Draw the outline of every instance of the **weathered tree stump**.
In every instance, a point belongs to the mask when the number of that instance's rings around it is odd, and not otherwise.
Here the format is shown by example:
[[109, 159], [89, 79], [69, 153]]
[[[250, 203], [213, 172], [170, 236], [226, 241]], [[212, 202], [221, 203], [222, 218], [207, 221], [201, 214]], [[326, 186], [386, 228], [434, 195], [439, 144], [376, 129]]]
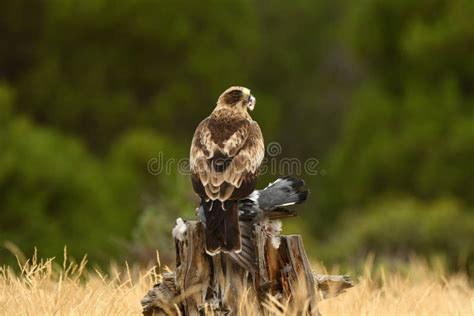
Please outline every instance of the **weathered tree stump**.
[[175, 314], [198, 315], [210, 312], [214, 315], [235, 315], [239, 313], [258, 313], [264, 315], [278, 311], [298, 315], [318, 315], [317, 297], [326, 298], [342, 293], [346, 288], [353, 286], [352, 281], [347, 276], [332, 276], [314, 275], [305, 251], [302, 239], [300, 235], [281, 236], [281, 219], [296, 216], [296, 212], [284, 207], [301, 203], [307, 199], [309, 192], [305, 189], [303, 180], [290, 177], [282, 177], [271, 183], [265, 189], [255, 191], [247, 198], [239, 201], [239, 221], [242, 245], [241, 252], [220, 253], [214, 256], [208, 255], [205, 251], [205, 230], [206, 215], [202, 206], [197, 209], [197, 215], [201, 221], [191, 221], [185, 222], [179, 218], [173, 232], [176, 248], [176, 272], [172, 274], [165, 274], [161, 283], [156, 285], [145, 297], [142, 301], [144, 315]]
[[329, 276], [313, 275], [300, 235], [280, 236], [269, 235], [267, 223], [241, 223], [243, 240], [243, 251], [239, 254], [231, 254], [221, 253], [211, 257], [205, 251], [204, 228], [202, 222], [192, 221], [184, 222], [178, 218], [178, 224], [174, 231], [176, 250], [176, 272], [164, 275], [163, 282], [154, 286], [142, 301], [144, 315], [172, 315], [180, 313], [186, 315], [203, 315], [209, 310], [218, 315], [237, 315], [242, 294], [251, 291], [260, 307], [261, 315], [266, 313], [264, 306], [270, 295], [282, 302], [299, 302], [292, 307], [292, 312], [298, 314], [317, 315], [317, 290], [321, 291], [324, 297], [334, 296], [353, 285], [351, 280], [344, 276]]

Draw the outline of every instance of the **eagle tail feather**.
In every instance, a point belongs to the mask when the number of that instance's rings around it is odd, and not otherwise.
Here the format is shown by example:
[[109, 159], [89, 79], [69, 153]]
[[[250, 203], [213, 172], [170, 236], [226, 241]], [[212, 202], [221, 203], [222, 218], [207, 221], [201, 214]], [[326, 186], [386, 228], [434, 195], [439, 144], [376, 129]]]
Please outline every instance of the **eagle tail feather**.
[[206, 241], [206, 252], [210, 255], [216, 255], [222, 251], [227, 252], [239, 252], [241, 249], [241, 241], [239, 221], [238, 201], [230, 200], [223, 202], [216, 200], [202, 201], [206, 223], [205, 233]]
[[226, 214], [224, 220], [224, 227], [225, 243], [223, 249], [224, 252], [239, 252], [242, 250], [240, 229], [239, 220], [239, 215], [238, 200], [228, 200], [225, 204], [225, 210]]

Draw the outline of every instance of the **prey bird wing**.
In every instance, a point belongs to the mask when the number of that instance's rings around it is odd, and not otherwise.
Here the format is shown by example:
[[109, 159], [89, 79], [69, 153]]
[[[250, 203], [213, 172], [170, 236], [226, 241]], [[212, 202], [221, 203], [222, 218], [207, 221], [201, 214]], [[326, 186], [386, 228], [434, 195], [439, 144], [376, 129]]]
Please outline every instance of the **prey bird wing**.
[[[256, 190], [249, 196], [239, 201], [239, 221], [241, 236], [242, 251], [239, 253], [232, 252], [228, 254], [237, 264], [253, 274], [257, 272], [257, 265], [256, 261], [257, 255], [255, 248], [255, 224], [260, 225], [264, 230], [266, 239], [270, 240], [273, 247], [278, 249], [278, 244], [281, 226], [280, 219], [296, 216], [297, 214], [294, 209], [288, 209], [285, 207], [303, 203], [308, 198], [309, 192], [306, 188], [303, 180], [291, 177], [285, 177], [278, 179], [270, 184], [265, 188], [261, 190]], [[197, 214], [202, 222], [206, 223], [205, 213], [203, 207], [197, 208]]]

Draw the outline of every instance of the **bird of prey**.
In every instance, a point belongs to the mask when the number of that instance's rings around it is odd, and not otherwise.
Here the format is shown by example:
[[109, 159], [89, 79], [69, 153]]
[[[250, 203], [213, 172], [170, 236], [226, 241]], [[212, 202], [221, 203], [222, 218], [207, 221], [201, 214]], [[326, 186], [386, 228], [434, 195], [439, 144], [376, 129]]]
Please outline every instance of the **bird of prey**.
[[204, 211], [205, 220], [206, 252], [212, 256], [222, 251], [227, 252], [241, 252], [241, 239], [240, 235], [238, 201], [248, 196], [254, 191], [260, 165], [264, 157], [264, 141], [259, 125], [251, 118], [249, 111], [254, 109], [256, 101], [247, 88], [235, 86], [223, 92], [217, 100], [217, 104], [210, 116], [205, 119], [198, 125], [192, 141], [190, 153], [190, 164], [193, 189], [201, 198], [201, 204]]

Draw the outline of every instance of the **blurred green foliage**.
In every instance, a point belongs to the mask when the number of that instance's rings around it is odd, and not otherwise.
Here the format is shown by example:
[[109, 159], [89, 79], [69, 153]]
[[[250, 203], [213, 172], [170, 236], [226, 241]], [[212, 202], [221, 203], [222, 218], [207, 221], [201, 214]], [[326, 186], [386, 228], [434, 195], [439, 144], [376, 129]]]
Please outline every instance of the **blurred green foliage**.
[[474, 217], [471, 210], [451, 199], [438, 199], [428, 203], [401, 196], [383, 198], [373, 202], [358, 215], [352, 214], [345, 217], [341, 226], [337, 228], [329, 241], [318, 246], [321, 252], [321, 256], [335, 262], [361, 262], [369, 255], [374, 253], [382, 257], [394, 258], [398, 261], [407, 261], [413, 256], [442, 259], [451, 270], [474, 271]]
[[[303, 175], [313, 195], [301, 209], [302, 220], [288, 224], [290, 230], [302, 232], [314, 255], [325, 262], [350, 262], [373, 250], [389, 258], [403, 258], [412, 253], [428, 256], [444, 255], [452, 269], [471, 268], [474, 260], [473, 232], [474, 82], [474, 29], [471, 22], [474, 6], [471, 0], [442, 1], [438, 0], [406, 1], [391, 0], [339, 1], [240, 1], [98, 0], [9, 0], [0, 2], [0, 242], [9, 241], [30, 252], [36, 245], [43, 255], [60, 255], [64, 244], [75, 257], [87, 253], [97, 263], [130, 256], [144, 261], [154, 256], [154, 247], [165, 253], [172, 251], [170, 231], [176, 216], [191, 217], [196, 203], [187, 176], [177, 172], [178, 160], [186, 157], [195, 126], [211, 111], [218, 95], [228, 86], [238, 84], [250, 87], [258, 100], [254, 118], [260, 123], [267, 143], [278, 140], [283, 149], [282, 157], [319, 158], [319, 175]], [[175, 159], [168, 173], [152, 174], [148, 163], [155, 158], [164, 163]], [[0, 247], [0, 263], [13, 259], [6, 249]], [[262, 175], [262, 186], [279, 175]]]

